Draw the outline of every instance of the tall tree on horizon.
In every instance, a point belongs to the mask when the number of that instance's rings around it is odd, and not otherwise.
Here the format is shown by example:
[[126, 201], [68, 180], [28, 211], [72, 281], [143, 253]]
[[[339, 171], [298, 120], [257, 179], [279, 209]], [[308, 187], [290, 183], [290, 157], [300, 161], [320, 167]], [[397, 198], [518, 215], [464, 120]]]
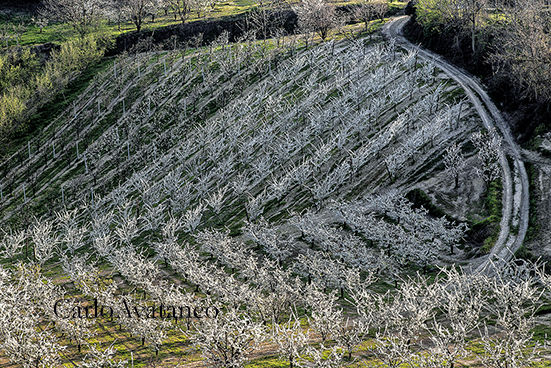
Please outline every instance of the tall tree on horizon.
[[335, 24], [336, 16], [335, 6], [324, 0], [302, 0], [295, 10], [298, 16], [298, 24], [301, 29], [306, 32], [315, 32], [320, 36], [322, 40], [326, 39], [331, 29]]
[[160, 5], [157, 0], [126, 0], [125, 12], [130, 20], [136, 27], [136, 31], [140, 33], [144, 21], [146, 16], [150, 15], [156, 12]]

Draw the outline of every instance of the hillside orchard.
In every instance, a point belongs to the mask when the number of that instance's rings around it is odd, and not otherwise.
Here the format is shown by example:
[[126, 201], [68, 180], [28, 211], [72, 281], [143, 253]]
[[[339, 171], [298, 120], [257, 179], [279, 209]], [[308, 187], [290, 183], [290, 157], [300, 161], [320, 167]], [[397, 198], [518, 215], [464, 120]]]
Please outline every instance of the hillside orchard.
[[[393, 41], [328, 41], [303, 50], [295, 37], [281, 37], [275, 45], [255, 41], [251, 34], [232, 45], [224, 34], [206, 49], [119, 57], [105, 73], [98, 75], [77, 101], [2, 166], [0, 212], [2, 217], [0, 287], [0, 349], [11, 364], [25, 367], [58, 366], [62, 363], [85, 367], [123, 367], [154, 362], [170, 367], [201, 358], [208, 367], [241, 367], [263, 355], [293, 367], [398, 366], [449, 367], [478, 362], [487, 367], [525, 367], [550, 353], [543, 339], [535, 336], [536, 316], [551, 291], [551, 283], [541, 264], [514, 262], [498, 271], [494, 277], [466, 272], [444, 262], [441, 256], [460, 251], [468, 230], [467, 222], [436, 216], [407, 199], [405, 194], [429, 176], [440, 176], [450, 186], [460, 187], [468, 169], [479, 170], [481, 185], [497, 176], [493, 153], [501, 143], [495, 132], [480, 133], [479, 120], [469, 104], [457, 96], [458, 87], [429, 63], [421, 63], [414, 52], [402, 52]], [[466, 141], [472, 142], [477, 153], [461, 149]]]

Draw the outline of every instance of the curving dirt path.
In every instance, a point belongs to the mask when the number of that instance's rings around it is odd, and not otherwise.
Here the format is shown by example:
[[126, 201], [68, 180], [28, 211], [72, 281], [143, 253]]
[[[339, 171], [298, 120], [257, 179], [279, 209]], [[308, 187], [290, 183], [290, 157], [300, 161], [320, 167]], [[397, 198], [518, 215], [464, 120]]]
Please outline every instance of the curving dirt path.
[[[503, 210], [499, 237], [489, 254], [473, 260], [469, 266], [473, 271], [491, 273], [498, 267], [508, 262], [523, 243], [528, 226], [529, 212], [529, 186], [528, 177], [521, 156], [519, 147], [514, 140], [508, 127], [500, 112], [477, 81], [464, 71], [450, 64], [434, 53], [414, 45], [404, 38], [402, 31], [403, 27], [409, 19], [409, 16], [402, 16], [394, 19], [385, 25], [383, 32], [385, 36], [395, 38], [398, 45], [408, 49], [417, 49], [419, 57], [432, 62], [464, 88], [465, 92], [477, 110], [486, 128], [497, 127], [504, 138], [504, 148], [500, 156], [500, 163], [502, 167], [503, 197]], [[505, 152], [511, 156], [514, 162], [514, 170], [518, 177], [514, 179], [511, 174], [511, 170], [508, 164]], [[517, 223], [517, 227], [514, 235], [511, 231], [511, 223]]]

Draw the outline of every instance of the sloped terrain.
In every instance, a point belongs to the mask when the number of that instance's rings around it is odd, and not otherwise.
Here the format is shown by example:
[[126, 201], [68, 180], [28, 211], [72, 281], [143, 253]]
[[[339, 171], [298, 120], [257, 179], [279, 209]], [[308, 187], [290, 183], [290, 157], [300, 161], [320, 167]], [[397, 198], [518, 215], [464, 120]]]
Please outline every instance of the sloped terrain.
[[[88, 341], [106, 348], [113, 341], [120, 357], [144, 364], [151, 358], [173, 365], [200, 358], [190, 344], [200, 347], [205, 357], [220, 326], [232, 326], [233, 335], [256, 341], [267, 324], [285, 329], [281, 334], [299, 334], [300, 327], [288, 320], [297, 306], [307, 312], [299, 316], [314, 329], [310, 340], [324, 343], [331, 334], [320, 321], [341, 325], [343, 314], [362, 320], [366, 286], [387, 290], [397, 287], [412, 269], [446, 261], [442, 256], [454, 250], [455, 260], [464, 259], [461, 242], [467, 227], [414, 206], [404, 196], [418, 186], [446, 203], [446, 212], [460, 220], [481, 214], [482, 181], [473, 175], [474, 153], [467, 141], [471, 133], [480, 130], [480, 120], [459, 87], [429, 63], [421, 63], [414, 52], [403, 52], [392, 42], [375, 41], [329, 42], [302, 51], [294, 38], [283, 38], [267, 44], [245, 39], [230, 45], [223, 35], [210, 47], [185, 55], [175, 52], [129, 56], [115, 60], [112, 69], [98, 77], [76, 103], [3, 165], [1, 213], [6, 231], [2, 245], [3, 258], [15, 266], [3, 275], [6, 290], [17, 289], [16, 279], [40, 284], [27, 293], [34, 321], [21, 320], [20, 326], [42, 325], [39, 336], [30, 335], [26, 356], [4, 347], [11, 361], [76, 361], [94, 355]], [[179, 323], [132, 314], [126, 303], [146, 308], [151, 302], [221, 311], [220, 318], [202, 319], [189, 313]], [[454, 179], [443, 173], [443, 156], [452, 142], [462, 146], [468, 164], [454, 189]], [[77, 306], [95, 299], [116, 315], [96, 320], [68, 316], [85, 309]], [[396, 307], [407, 308], [407, 293], [392, 297]], [[14, 264], [22, 258], [35, 265], [36, 274]], [[56, 301], [74, 296], [81, 299], [63, 302], [61, 318], [54, 310]], [[49, 350], [38, 350], [43, 337], [50, 340]], [[62, 357], [55, 354], [69, 341]], [[413, 350], [419, 335], [407, 343]], [[431, 288], [417, 285], [419, 294]], [[334, 346], [332, 355], [343, 355]], [[348, 301], [337, 302], [338, 294]]]
[[[267, 50], [250, 43], [185, 57], [177, 54], [140, 55], [116, 61], [111, 71], [97, 78], [74, 106], [57, 119], [26, 147], [2, 165], [4, 175], [2, 210], [4, 221], [23, 210], [26, 196], [29, 207], [48, 212], [77, 201], [91, 202], [92, 194], [103, 197], [130, 178], [132, 172], [150, 172], [153, 165], [175, 158], [169, 170], [179, 171], [181, 179], [192, 185], [197, 178], [186, 180], [183, 174], [186, 168], [202, 173], [220, 166], [219, 157], [226, 159], [225, 180], [216, 182], [219, 188], [223, 182], [231, 183], [236, 170], [260, 183], [269, 173], [275, 180], [282, 180], [293, 165], [300, 167], [301, 160], [322, 148], [329, 150], [339, 148], [325, 160], [319, 170], [327, 173], [334, 165], [349, 166], [343, 175], [355, 174], [350, 184], [342, 182], [341, 192], [367, 193], [389, 186], [411, 186], [424, 174], [428, 177], [435, 168], [445, 142], [464, 139], [469, 131], [478, 128], [467, 103], [458, 104], [461, 93], [449, 80], [441, 80], [431, 65], [416, 65], [415, 55], [384, 54], [383, 46], [346, 53], [329, 45], [284, 61], [293, 51]], [[313, 185], [307, 186], [311, 204], [318, 204], [330, 194], [321, 192], [315, 197]], [[255, 197], [260, 193], [253, 180], [245, 190]], [[203, 179], [205, 193], [212, 186], [207, 177]]]

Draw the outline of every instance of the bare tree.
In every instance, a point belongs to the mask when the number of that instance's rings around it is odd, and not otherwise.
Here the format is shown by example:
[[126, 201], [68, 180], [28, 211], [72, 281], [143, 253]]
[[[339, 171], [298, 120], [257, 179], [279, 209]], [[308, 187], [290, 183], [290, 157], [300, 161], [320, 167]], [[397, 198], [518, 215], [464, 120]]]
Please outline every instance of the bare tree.
[[52, 222], [45, 220], [35, 220], [30, 232], [32, 240], [34, 244], [34, 254], [35, 260], [39, 262], [42, 265], [48, 260], [54, 256], [55, 254], [56, 247], [59, 241], [57, 234], [55, 234], [55, 230]]
[[339, 345], [343, 347], [348, 356], [348, 360], [352, 360], [352, 354], [357, 347], [363, 342], [363, 336], [366, 330], [366, 325], [364, 321], [360, 319], [353, 321], [349, 321], [351, 319], [347, 318], [341, 322], [340, 325], [336, 326], [335, 339]]
[[141, 29], [146, 16], [156, 9], [154, 0], [127, 0], [125, 8], [125, 12], [130, 20], [136, 26], [136, 30], [139, 32]]
[[47, 26], [49, 22], [48, 18], [43, 17], [40, 17], [36, 18], [32, 18], [33, 23], [38, 27], [39, 27], [39, 33], [42, 33], [43, 28]]
[[479, 20], [483, 14], [487, 5], [486, 0], [421, 0], [416, 7], [419, 19], [422, 24], [444, 27], [448, 29], [456, 29], [460, 30], [459, 34], [466, 32], [470, 33], [473, 55], [476, 50], [475, 38]]
[[196, 326], [196, 333], [192, 334], [191, 338], [196, 347], [200, 348], [210, 367], [242, 367], [247, 360], [249, 354], [256, 349], [265, 337], [264, 329], [261, 323], [256, 322], [246, 315], [243, 315], [234, 310], [231, 310], [216, 318], [207, 318]]
[[105, 367], [114, 368], [123, 368], [128, 366], [128, 361], [119, 359], [120, 360], [115, 360], [117, 350], [113, 347], [114, 343], [112, 343], [109, 347], [104, 350], [100, 349], [95, 345], [89, 345], [88, 353], [86, 355], [83, 359], [81, 365], [84, 368], [101, 368]]
[[9, 234], [2, 229], [0, 229], [3, 234], [2, 239], [0, 242], [0, 255], [4, 258], [12, 258], [21, 252], [21, 250], [24, 245], [25, 240], [27, 236], [24, 231], [18, 231], [14, 233], [11, 230]]
[[283, 16], [282, 11], [289, 5], [283, 0], [256, 0], [256, 5], [247, 15], [247, 21], [250, 25], [250, 27], [260, 33], [263, 39], [266, 40], [268, 36], [270, 28], [274, 28], [281, 27], [283, 22]]
[[300, 358], [309, 338], [309, 333], [304, 331], [300, 325], [300, 321], [294, 314], [288, 322], [280, 326], [280, 325], [274, 322], [272, 334], [272, 339], [277, 345], [280, 356], [290, 361], [290, 368], [293, 368], [295, 361]]
[[190, 0], [167, 0], [171, 9], [174, 11], [175, 16], [176, 18], [176, 14], [179, 16], [182, 23], [185, 23], [192, 9], [192, 1]]
[[462, 4], [465, 8], [464, 16], [467, 20], [470, 26], [471, 32], [471, 42], [472, 52], [474, 55], [476, 51], [475, 42], [475, 37], [478, 21], [481, 13], [487, 5], [487, 0], [463, 0], [463, 4]]
[[493, 128], [487, 132], [479, 132], [471, 134], [471, 140], [478, 149], [477, 155], [482, 164], [482, 169], [475, 168], [478, 174], [483, 179], [487, 185], [491, 182], [499, 177], [501, 170], [499, 163], [501, 149], [502, 139]]
[[485, 351], [481, 359], [484, 365], [491, 368], [515, 368], [526, 367], [537, 354], [539, 343], [532, 345], [531, 340], [533, 336], [532, 329], [535, 325], [535, 314], [542, 296], [542, 290], [535, 286], [535, 280], [530, 274], [524, 275], [518, 273], [520, 267], [514, 263], [498, 270], [498, 274], [491, 280], [488, 286], [493, 302], [489, 304], [487, 308], [491, 315], [495, 316], [495, 325], [491, 327], [499, 330], [499, 337], [494, 334], [490, 334], [486, 325], [484, 325], [484, 331], [481, 336]]
[[201, 12], [205, 13], [204, 14], [203, 16], [206, 16], [206, 13], [208, 5], [206, 1], [204, 0], [191, 0], [192, 2], [192, 9], [196, 12], [197, 16], [197, 18], [200, 18], [201, 16]]
[[106, 11], [109, 19], [116, 21], [119, 31], [121, 31], [121, 24], [124, 19], [125, 21], [125, 11], [127, 0], [112, 0], [109, 2], [109, 6]]
[[364, 22], [366, 33], [368, 30], [368, 23], [373, 19], [375, 12], [374, 5], [374, 1], [372, 0], [363, 0], [356, 9], [355, 11], [355, 15], [356, 19], [361, 21]]
[[381, 23], [384, 19], [384, 17], [388, 10], [388, 5], [386, 0], [374, 0], [372, 5], [373, 7], [374, 13], [381, 21]]
[[43, 3], [44, 7], [43, 11], [44, 17], [51, 19], [56, 19], [62, 22], [66, 22], [70, 24], [80, 37], [84, 37], [98, 21], [106, 5], [104, 0], [45, 0]]
[[298, 16], [299, 27], [307, 32], [315, 32], [324, 40], [326, 39], [331, 29], [335, 25], [336, 14], [334, 5], [330, 4], [324, 0], [302, 0], [298, 7], [295, 10]]
[[444, 163], [447, 173], [453, 177], [455, 181], [455, 187], [458, 188], [459, 175], [462, 170], [466, 165], [466, 162], [461, 151], [461, 148], [455, 143], [446, 148], [447, 155], [444, 159]]
[[519, 0], [503, 7], [504, 19], [504, 25], [499, 29], [494, 51], [490, 57], [494, 72], [500, 74], [513, 81], [513, 85], [518, 89], [522, 97], [528, 97], [539, 102], [547, 102], [551, 100], [551, 89], [549, 81], [551, 77], [549, 66], [551, 42], [551, 37], [549, 33], [549, 7], [548, 2], [541, 0]]

